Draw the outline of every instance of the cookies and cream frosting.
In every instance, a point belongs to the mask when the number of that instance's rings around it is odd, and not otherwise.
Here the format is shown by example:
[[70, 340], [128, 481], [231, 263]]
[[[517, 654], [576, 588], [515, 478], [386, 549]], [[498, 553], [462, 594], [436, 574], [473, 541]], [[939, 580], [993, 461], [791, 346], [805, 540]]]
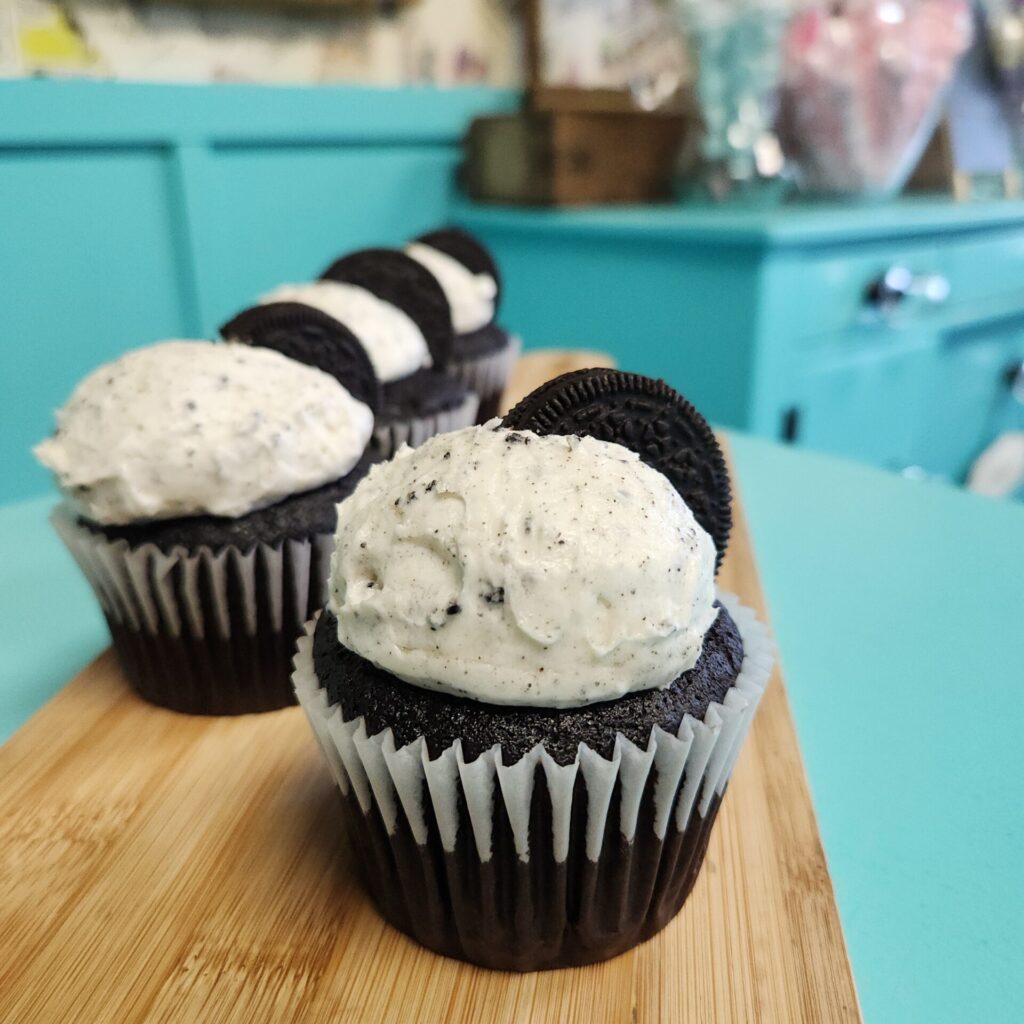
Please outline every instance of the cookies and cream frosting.
[[475, 331], [485, 326], [494, 319], [497, 293], [497, 283], [491, 275], [484, 273], [474, 273], [462, 263], [447, 254], [424, 243], [414, 242], [406, 246], [405, 252], [431, 272], [439, 283], [451, 308], [454, 331], [459, 334]]
[[546, 436], [506, 429], [497, 421], [434, 437], [416, 450], [403, 448], [392, 461], [376, 466], [339, 509], [337, 542], [332, 564], [330, 607], [337, 617], [340, 643], [411, 684], [498, 704], [569, 707], [617, 698], [629, 692], [666, 686], [698, 661], [704, 636], [715, 619], [715, 546], [667, 478], [622, 446], [588, 437]]
[[283, 302], [300, 303], [322, 311], [348, 327], [356, 336], [367, 353], [378, 379], [384, 384], [407, 377], [418, 370], [432, 366], [431, 355], [423, 333], [413, 319], [398, 307], [382, 300], [366, 289], [351, 284], [325, 280], [302, 284], [285, 284], [261, 297], [260, 304]]
[[373, 413], [330, 375], [266, 348], [192, 340], [169, 340], [130, 352], [87, 375], [56, 415], [57, 433], [34, 448], [36, 457], [54, 473], [61, 488], [87, 518], [106, 526], [202, 514], [236, 517], [347, 475], [361, 458], [373, 429]]

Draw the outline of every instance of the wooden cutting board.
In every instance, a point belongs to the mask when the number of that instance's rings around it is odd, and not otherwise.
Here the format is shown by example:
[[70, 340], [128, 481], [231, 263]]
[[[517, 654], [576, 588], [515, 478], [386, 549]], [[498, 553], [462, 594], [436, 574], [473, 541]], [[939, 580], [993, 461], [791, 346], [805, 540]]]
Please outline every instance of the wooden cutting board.
[[[148, 706], [132, 695], [108, 651], [83, 671], [0, 750], [0, 1022], [274, 1022], [586, 1022], [859, 1022], [855, 990], [781, 675], [775, 672], [720, 812], [701, 876], [683, 911], [659, 936], [611, 962], [583, 968], [521, 976], [481, 970], [428, 953], [381, 921], [356, 883], [341, 825], [341, 804], [300, 709], [233, 719], [190, 718]], [[764, 615], [765, 607], [740, 506], [720, 584]]]

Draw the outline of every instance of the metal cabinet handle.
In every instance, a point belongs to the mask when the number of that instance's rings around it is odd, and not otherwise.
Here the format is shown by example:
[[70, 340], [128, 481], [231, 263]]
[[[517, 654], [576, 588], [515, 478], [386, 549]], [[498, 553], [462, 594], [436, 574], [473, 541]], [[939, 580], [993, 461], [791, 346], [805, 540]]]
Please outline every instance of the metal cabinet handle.
[[1019, 403], [1024, 404], [1024, 360], [1015, 360], [1005, 370], [1004, 377], [1014, 399]]
[[885, 314], [892, 312], [908, 298], [919, 298], [932, 305], [942, 304], [948, 299], [950, 292], [950, 282], [943, 274], [915, 274], [904, 265], [894, 265], [868, 284], [865, 294], [866, 303], [880, 313]]

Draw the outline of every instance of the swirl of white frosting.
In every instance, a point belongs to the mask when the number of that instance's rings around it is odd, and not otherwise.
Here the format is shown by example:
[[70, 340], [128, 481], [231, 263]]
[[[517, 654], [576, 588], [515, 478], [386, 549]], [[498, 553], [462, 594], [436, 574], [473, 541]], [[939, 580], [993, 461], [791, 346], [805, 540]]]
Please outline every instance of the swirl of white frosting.
[[406, 246], [406, 253], [429, 270], [439, 282], [451, 309], [454, 332], [460, 334], [475, 331], [491, 322], [494, 318], [498, 284], [490, 274], [476, 274], [456, 259], [426, 244], [415, 242]]
[[667, 478], [624, 447], [587, 437], [543, 436], [505, 429], [496, 421], [433, 438], [417, 449], [402, 449], [391, 462], [376, 466], [340, 508], [329, 598], [342, 644], [409, 683], [497, 704], [567, 707], [614, 699], [632, 691], [664, 687], [697, 662], [705, 635], [715, 618], [715, 546]]
[[379, 380], [387, 383], [407, 377], [418, 370], [432, 365], [432, 359], [424, 335], [416, 323], [402, 309], [380, 299], [366, 289], [350, 284], [325, 280], [310, 283], [281, 285], [260, 298], [260, 304], [279, 302], [296, 302], [318, 309], [347, 326], [356, 336], [367, 353]]
[[61, 488], [89, 520], [110, 525], [203, 514], [236, 517], [347, 475], [362, 456], [374, 427], [371, 409], [351, 396], [332, 376], [265, 348], [191, 340], [170, 340], [132, 351], [87, 375], [56, 415], [57, 432], [34, 449], [38, 459], [54, 473]]

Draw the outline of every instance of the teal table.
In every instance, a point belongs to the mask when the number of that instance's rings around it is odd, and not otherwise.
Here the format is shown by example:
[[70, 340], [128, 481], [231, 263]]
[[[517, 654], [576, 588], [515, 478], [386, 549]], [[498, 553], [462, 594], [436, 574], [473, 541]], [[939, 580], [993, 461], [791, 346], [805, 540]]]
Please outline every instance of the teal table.
[[[1024, 1021], [1024, 773], [1021, 769], [1024, 703], [1024, 506], [991, 502], [936, 484], [914, 483], [861, 466], [736, 435], [732, 447], [789, 684], [789, 692], [866, 1020], [870, 1024]], [[76, 569], [47, 526], [48, 499], [40, 499], [0, 510], [0, 650], [0, 738], [10, 734], [106, 642], [102, 621]]]

